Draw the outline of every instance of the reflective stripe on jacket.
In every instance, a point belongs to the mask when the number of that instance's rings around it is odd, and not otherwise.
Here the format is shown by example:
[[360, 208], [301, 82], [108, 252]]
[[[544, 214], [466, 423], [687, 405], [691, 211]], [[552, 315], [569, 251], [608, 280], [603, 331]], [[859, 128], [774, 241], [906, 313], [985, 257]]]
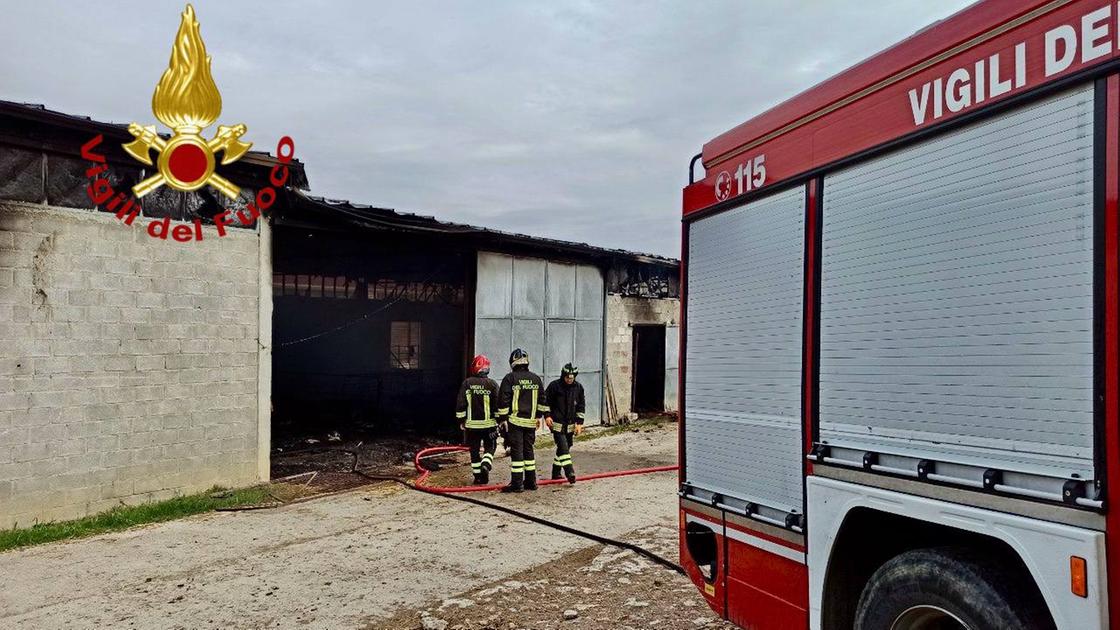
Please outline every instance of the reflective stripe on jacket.
[[458, 394], [456, 412], [456, 418], [469, 429], [485, 429], [497, 426], [496, 415], [498, 392], [498, 385], [494, 380], [484, 377], [469, 377], [463, 383]]
[[525, 368], [519, 366], [505, 376], [499, 389], [499, 416], [508, 417], [509, 423], [526, 428], [536, 428], [538, 419], [549, 410], [544, 400], [544, 388], [542, 380], [537, 375]]

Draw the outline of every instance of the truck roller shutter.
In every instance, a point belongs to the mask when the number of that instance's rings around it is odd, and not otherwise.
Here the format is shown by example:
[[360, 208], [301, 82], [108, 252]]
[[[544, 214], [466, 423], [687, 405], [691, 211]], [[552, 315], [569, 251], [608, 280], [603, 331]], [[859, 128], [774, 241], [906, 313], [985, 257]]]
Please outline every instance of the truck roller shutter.
[[1050, 477], [1094, 478], [1094, 219], [1093, 144], [1094, 90], [1089, 86], [1066, 92], [827, 176], [824, 181], [820, 354], [820, 440], [832, 446]]
[[689, 227], [689, 242], [686, 344], [685, 475], [689, 486], [788, 513], [802, 510], [802, 466], [801, 395], [805, 190], [800, 187], [720, 214], [698, 220]]

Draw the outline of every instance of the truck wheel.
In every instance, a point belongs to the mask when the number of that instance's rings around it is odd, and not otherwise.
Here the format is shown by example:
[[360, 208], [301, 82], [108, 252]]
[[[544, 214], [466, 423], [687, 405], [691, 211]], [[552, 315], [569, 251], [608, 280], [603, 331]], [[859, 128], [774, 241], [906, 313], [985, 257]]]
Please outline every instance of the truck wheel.
[[958, 548], [935, 548], [909, 551], [889, 560], [874, 573], [863, 590], [856, 611], [854, 630], [1038, 630], [1053, 629], [1054, 625], [1042, 603], [1036, 587], [1017, 572], [1003, 566], [991, 558]]

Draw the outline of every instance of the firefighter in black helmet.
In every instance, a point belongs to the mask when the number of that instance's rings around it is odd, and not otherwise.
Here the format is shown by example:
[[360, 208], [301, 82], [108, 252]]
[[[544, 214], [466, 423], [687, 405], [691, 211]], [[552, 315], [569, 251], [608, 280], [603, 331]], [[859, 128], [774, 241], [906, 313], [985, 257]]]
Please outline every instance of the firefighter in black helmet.
[[456, 414], [467, 445], [470, 449], [471, 464], [474, 477], [473, 484], [484, 485], [488, 483], [497, 441], [497, 426], [498, 386], [496, 382], [489, 378], [490, 363], [486, 356], [480, 354], [474, 358], [470, 370], [471, 374], [463, 383], [458, 394]]
[[541, 378], [529, 370], [529, 354], [518, 347], [511, 354], [509, 360], [511, 372], [505, 376], [499, 389], [499, 414], [506, 426], [511, 463], [511, 481], [502, 492], [520, 492], [524, 490], [537, 490], [534, 448], [536, 431], [540, 425], [540, 417], [548, 411], [544, 398], [544, 388]]
[[572, 458], [570, 451], [575, 437], [582, 433], [585, 414], [585, 399], [583, 387], [576, 379], [578, 368], [569, 363], [563, 366], [560, 378], [549, 384], [545, 396], [549, 411], [545, 419], [546, 424], [553, 434], [556, 448], [556, 453], [552, 468], [552, 479], [560, 479], [562, 471], [570, 484], [574, 484], [576, 480]]

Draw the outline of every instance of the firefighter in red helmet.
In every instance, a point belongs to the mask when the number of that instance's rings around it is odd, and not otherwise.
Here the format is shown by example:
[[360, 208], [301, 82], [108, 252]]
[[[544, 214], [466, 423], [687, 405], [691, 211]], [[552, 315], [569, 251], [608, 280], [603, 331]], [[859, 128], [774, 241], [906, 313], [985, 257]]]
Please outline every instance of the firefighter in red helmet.
[[473, 360], [470, 369], [470, 375], [463, 383], [458, 394], [456, 414], [460, 428], [464, 432], [466, 443], [470, 450], [471, 463], [475, 485], [484, 485], [488, 483], [497, 441], [498, 384], [489, 377], [490, 363], [486, 356], [478, 355]]

